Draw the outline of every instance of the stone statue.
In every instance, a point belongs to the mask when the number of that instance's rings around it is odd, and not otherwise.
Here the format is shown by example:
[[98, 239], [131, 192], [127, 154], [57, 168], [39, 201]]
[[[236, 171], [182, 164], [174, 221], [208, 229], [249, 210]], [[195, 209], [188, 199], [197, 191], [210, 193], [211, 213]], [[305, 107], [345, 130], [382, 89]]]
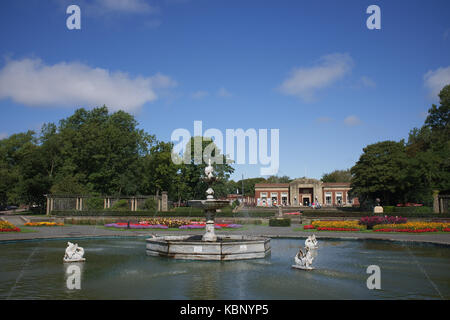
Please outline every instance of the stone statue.
[[381, 202], [380, 198], [376, 198], [376, 200], [375, 200], [377, 204], [374, 208], [374, 214], [378, 214], [383, 213], [383, 208], [380, 204], [380, 200]]
[[305, 241], [305, 247], [311, 250], [319, 248], [318, 247], [318, 243], [316, 239], [315, 234], [312, 234], [314, 235], [308, 237]]
[[83, 258], [84, 253], [84, 249], [82, 247], [78, 247], [78, 244], [74, 244], [70, 242], [67, 243], [68, 246], [65, 251], [64, 262], [76, 262], [85, 261], [85, 258]]
[[313, 270], [312, 263], [314, 259], [310, 249], [307, 246], [305, 249], [306, 253], [302, 252], [302, 247], [300, 247], [298, 252], [294, 259], [296, 264], [291, 267], [304, 270]]
[[205, 167], [205, 175], [208, 179], [209, 180], [213, 180], [214, 176], [213, 174], [214, 170], [212, 166], [211, 165], [211, 159], [208, 159], [208, 165], [209, 166]]
[[294, 259], [296, 264], [291, 267], [304, 270], [313, 270], [312, 263], [314, 259], [317, 255], [318, 242], [314, 234], [313, 235], [308, 237], [305, 241], [305, 252], [303, 252], [302, 248], [300, 245], [299, 251], [296, 255]]
[[281, 217], [282, 219], [283, 215], [282, 208], [281, 204], [279, 205], [278, 206], [278, 217]]

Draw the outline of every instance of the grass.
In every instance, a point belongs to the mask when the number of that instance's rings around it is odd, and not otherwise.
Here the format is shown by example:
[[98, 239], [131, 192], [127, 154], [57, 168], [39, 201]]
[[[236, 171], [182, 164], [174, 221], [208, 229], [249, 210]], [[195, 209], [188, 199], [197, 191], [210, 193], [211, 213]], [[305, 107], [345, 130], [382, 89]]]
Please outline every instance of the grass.
[[30, 229], [27, 227], [19, 227], [21, 231], [18, 233], [34, 233], [39, 231], [31, 229]]

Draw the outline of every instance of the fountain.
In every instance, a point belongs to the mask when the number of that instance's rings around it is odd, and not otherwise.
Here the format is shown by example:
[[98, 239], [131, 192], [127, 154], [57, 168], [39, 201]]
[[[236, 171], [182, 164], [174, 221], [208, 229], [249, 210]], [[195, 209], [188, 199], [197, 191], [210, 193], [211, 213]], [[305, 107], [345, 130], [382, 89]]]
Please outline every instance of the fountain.
[[312, 265], [314, 259], [317, 255], [318, 243], [316, 239], [315, 235], [313, 235], [308, 237], [305, 241], [305, 254], [302, 250], [302, 247], [299, 248], [299, 252], [297, 254], [294, 258], [294, 260], [296, 264], [291, 266], [294, 268], [302, 270], [314, 270], [314, 266], [313, 268]]
[[189, 201], [190, 205], [194, 207], [199, 207], [204, 210], [206, 219], [206, 231], [204, 235], [167, 236], [155, 237], [146, 239], [146, 255], [170, 257], [178, 259], [207, 260], [233, 260], [263, 258], [270, 253], [270, 238], [240, 235], [215, 235], [214, 221], [216, 210], [230, 205], [228, 200], [218, 200], [214, 199], [214, 191], [211, 186], [218, 179], [213, 175], [214, 170], [209, 159], [208, 165], [205, 169], [205, 175], [204, 180], [208, 185], [206, 200], [193, 200]]
[[65, 255], [63, 259], [64, 262], [82, 262], [86, 260], [87, 259], [83, 258], [84, 254], [84, 250], [83, 248], [78, 246], [78, 244], [74, 244], [68, 241], [67, 246], [67, 247], [65, 251]]

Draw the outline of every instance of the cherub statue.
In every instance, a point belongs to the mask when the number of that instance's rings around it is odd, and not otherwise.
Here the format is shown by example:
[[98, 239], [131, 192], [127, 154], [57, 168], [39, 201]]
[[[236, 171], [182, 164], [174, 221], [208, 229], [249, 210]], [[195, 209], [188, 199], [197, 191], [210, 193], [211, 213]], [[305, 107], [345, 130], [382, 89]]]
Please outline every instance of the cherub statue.
[[312, 234], [314, 235], [308, 237], [305, 241], [305, 247], [309, 248], [310, 250], [319, 248], [318, 247], [318, 243], [316, 239], [315, 234]]
[[292, 267], [300, 269], [310, 270], [315, 269], [311, 266], [314, 259], [309, 248], [307, 247], [305, 248], [306, 252], [306, 255], [302, 250], [302, 246], [301, 248], [300, 246], [299, 251], [295, 257], [295, 263], [297, 264]]
[[74, 262], [85, 261], [85, 258], [83, 258], [84, 253], [84, 249], [82, 247], [78, 247], [78, 244], [74, 244], [70, 242], [67, 243], [68, 246], [65, 251], [64, 262]]
[[205, 176], [209, 179], [211, 180], [214, 176], [213, 175], [214, 169], [211, 164], [211, 159], [208, 159], [208, 165], [209, 166], [205, 167]]

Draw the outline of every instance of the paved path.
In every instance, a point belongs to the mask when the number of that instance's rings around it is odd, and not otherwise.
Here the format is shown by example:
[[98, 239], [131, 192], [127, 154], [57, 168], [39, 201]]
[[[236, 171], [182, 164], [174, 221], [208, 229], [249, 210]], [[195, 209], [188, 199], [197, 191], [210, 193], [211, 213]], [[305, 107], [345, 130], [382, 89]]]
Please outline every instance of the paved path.
[[[147, 237], [151, 234], [160, 235], [183, 235], [204, 234], [203, 230], [168, 231], [160, 230], [125, 230], [121, 229], [113, 230], [105, 229], [100, 226], [78, 225], [68, 225], [59, 227], [24, 227], [28, 230], [36, 231], [34, 232], [0, 232], [0, 243], [5, 241], [41, 239], [68, 238], [100, 237], [135, 236]], [[326, 239], [338, 238], [339, 239], [373, 239], [397, 241], [402, 241], [425, 242], [450, 245], [450, 233], [444, 234], [427, 233], [419, 234], [395, 233], [364, 233], [342, 232], [323, 232], [315, 232], [317, 238]], [[257, 225], [244, 225], [243, 230], [237, 230], [227, 231], [221, 230], [215, 231], [219, 234], [240, 234], [278, 238], [288, 237], [293, 238], [305, 238], [314, 232], [309, 231], [293, 231], [300, 226], [294, 224], [290, 227], [273, 227]], [[15, 217], [14, 221], [18, 227], [23, 227], [24, 222], [19, 217]], [[11, 217], [4, 217], [9, 221]]]

